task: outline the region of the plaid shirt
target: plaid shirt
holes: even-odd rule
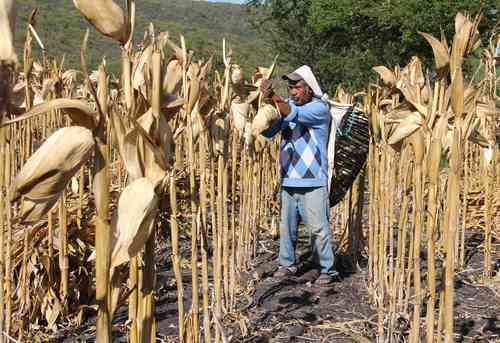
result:
[[[328,183],[328,172],[327,149],[329,126],[331,118],[328,103],[314,97],[312,101],[301,106],[297,106],[291,100],[287,101],[291,108],[291,112],[286,116],[279,119],[269,128],[262,133],[265,137],[272,137],[281,130],[280,159],[282,185],[286,187],[315,187],[326,186]]]

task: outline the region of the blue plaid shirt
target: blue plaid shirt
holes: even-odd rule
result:
[[[329,107],[327,103],[314,97],[312,101],[301,106],[296,105],[290,100],[287,101],[291,108],[291,112],[286,116],[281,118],[275,122],[266,130],[261,133],[269,139],[281,130],[280,155],[281,177],[283,186],[288,187],[316,187],[325,186],[329,183],[327,178],[328,172],[327,152],[328,134],[331,117],[329,111]]]

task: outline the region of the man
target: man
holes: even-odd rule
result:
[[[285,99],[275,93],[270,80],[263,80],[260,88],[265,100],[274,102],[282,116],[261,134],[269,138],[281,131],[280,155],[281,177],[281,210],[279,268],[274,276],[280,278],[295,274],[297,271],[295,251],[297,236],[299,216],[303,221],[312,239],[313,261],[318,265],[321,273],[315,283],[320,284],[329,284],[337,273],[334,269],[334,257],[332,245],[332,234],[329,223],[328,176],[327,145],[331,118],[328,105],[316,79],[308,66],[303,66],[293,72],[283,76],[288,82],[289,99]]]

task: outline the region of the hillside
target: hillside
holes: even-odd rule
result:
[[[198,59],[213,54],[221,55],[222,41],[224,37],[233,51],[233,61],[243,66],[247,71],[258,65],[271,63],[274,52],[263,44],[249,23],[244,7],[240,5],[183,0],[144,0],[137,3],[137,28],[135,34],[135,44],[139,43],[146,27],[152,22],[158,31],[167,31],[177,40],[180,33],[184,34],[188,47],[195,49]],[[21,58],[25,35],[26,22],[29,15],[36,6],[40,9],[36,21],[36,28],[45,46],[47,55],[61,58],[65,55],[66,67],[79,68],[79,54],[80,42],[86,28],[90,26],[73,5],[72,1],[64,0],[19,0],[18,5],[18,15],[16,45]],[[87,55],[89,64],[96,66],[104,56],[110,71],[116,73],[119,69],[119,44],[91,29]],[[35,55],[40,55],[40,49],[34,40],[33,49]],[[217,63],[222,63],[219,57]]]

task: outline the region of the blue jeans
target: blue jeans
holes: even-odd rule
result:
[[[296,262],[295,250],[298,234],[298,220],[300,215],[311,238],[313,261],[320,266],[320,272],[333,275],[337,273],[334,270],[334,257],[332,243],[332,234],[329,223],[329,203],[327,186],[319,187],[304,188],[300,187],[282,187],[281,196],[280,248],[279,259],[279,264],[286,267],[294,265]]]

